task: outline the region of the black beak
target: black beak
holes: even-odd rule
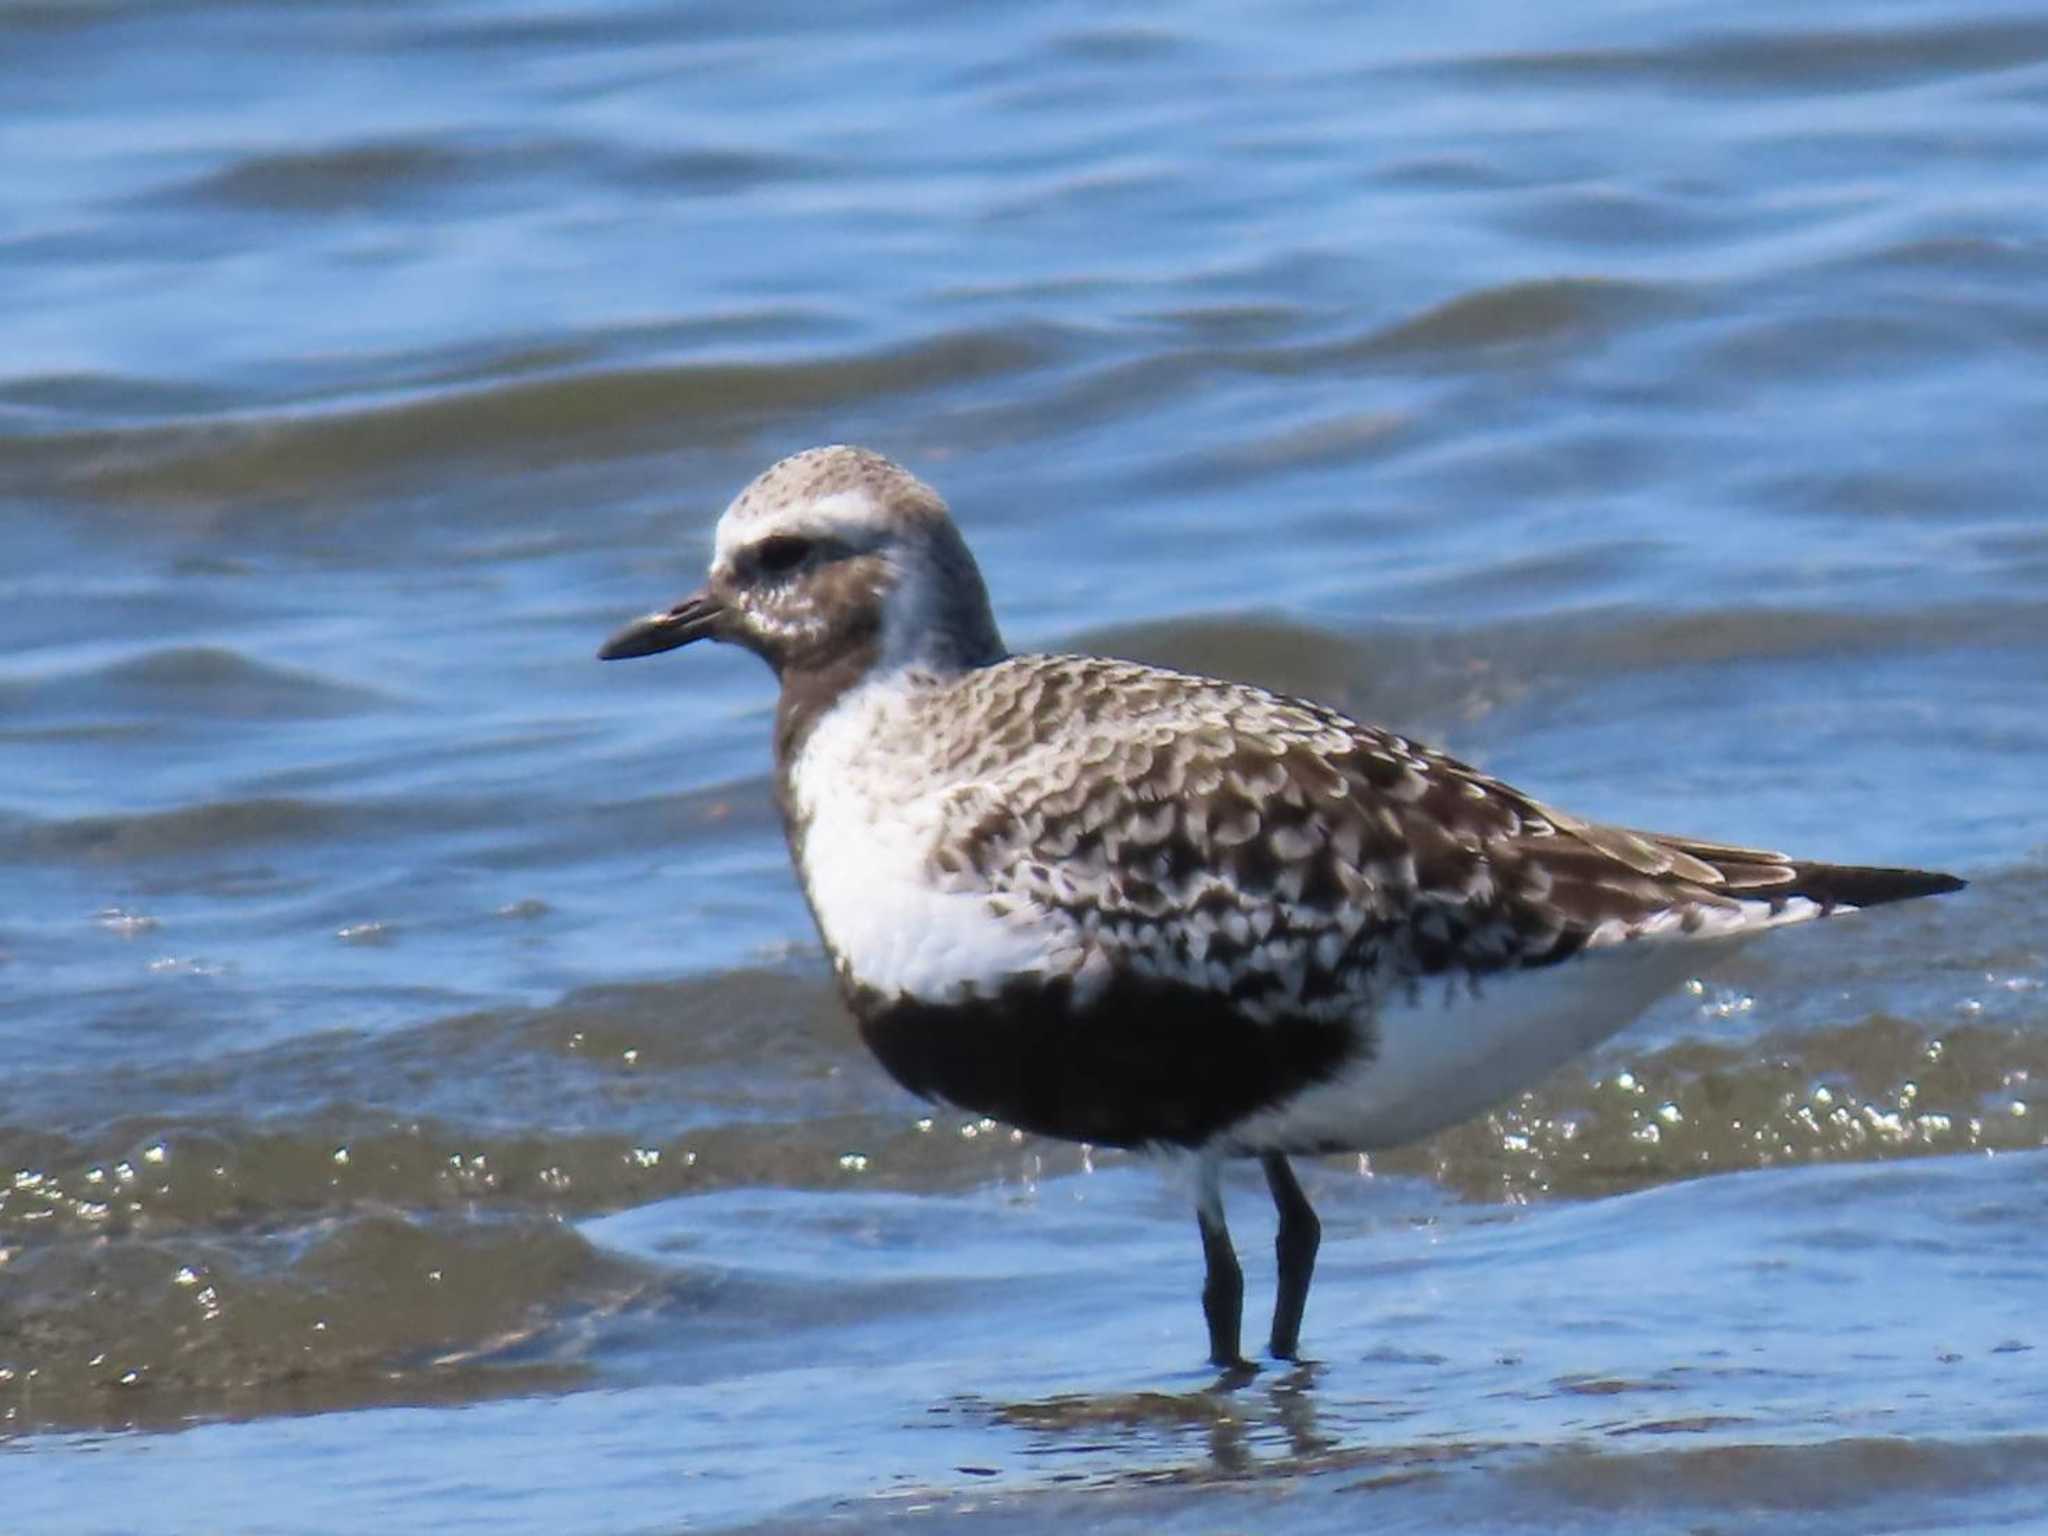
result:
[[[718,638],[727,610],[707,589],[694,593],[666,611],[644,616],[612,635],[597,652],[599,659],[612,660],[652,655],[674,649],[703,638]]]

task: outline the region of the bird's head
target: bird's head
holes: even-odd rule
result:
[[[740,645],[763,657],[780,675],[842,668],[955,670],[999,659],[1003,652],[980,574],[938,493],[891,461],[864,449],[831,445],[798,453],[768,468],[741,492],[719,519],[707,583],[671,608],[641,618],[612,636],[599,653],[605,660],[650,655],[706,638]]]

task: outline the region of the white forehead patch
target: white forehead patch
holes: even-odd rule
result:
[[[738,550],[769,535],[831,536],[860,543],[889,526],[885,508],[866,487],[852,487],[800,502],[784,503],[744,493],[720,518],[714,534],[714,563],[725,563]]]

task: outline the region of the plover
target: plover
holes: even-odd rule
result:
[[[1452,757],[1317,704],[1250,686],[1102,657],[1008,653],[975,562],[937,492],[877,453],[835,445],[787,457],[747,485],[719,519],[707,585],[612,636],[599,655],[636,658],[711,638],[761,656],[781,680],[773,738],[779,808],[806,899],[862,1038],[898,1082],[915,1093],[1053,1137],[1124,1147],[1180,1147],[1194,1152],[1210,1358],[1239,1365],[1243,1278],[1226,1226],[1218,1172],[1226,1158],[1258,1157],[1279,1213],[1271,1355],[1294,1359],[1321,1228],[1288,1163],[1290,1155],[1382,1149],[1419,1138],[1501,1101],[1620,1028],[1716,948],[1774,926],[1963,886],[1946,873],[1812,863],[1773,852],[1592,823],[1559,811]]]

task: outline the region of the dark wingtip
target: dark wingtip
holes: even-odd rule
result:
[[[1901,900],[1952,893],[1967,888],[1967,880],[1942,872],[1908,869],[1813,864],[1797,866],[1797,879],[1788,887],[1780,888],[1780,893],[1805,896],[1829,906],[1866,907]]]

